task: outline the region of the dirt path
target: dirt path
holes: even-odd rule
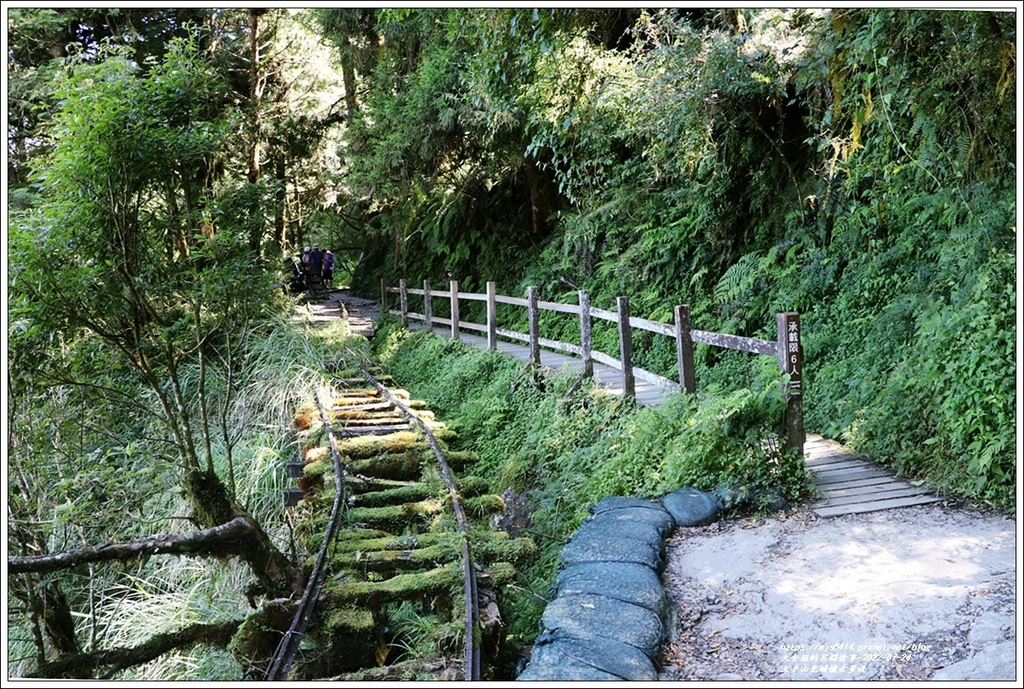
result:
[[[342,318],[347,314],[349,318],[349,326],[353,334],[359,334],[368,338],[372,336],[374,323],[380,316],[380,301],[353,296],[348,288],[335,288],[327,292],[326,296],[322,300],[308,302],[301,308],[306,310],[308,317],[315,323],[323,323],[333,319]]]
[[[813,681],[914,680],[1012,680],[1017,678],[1017,530],[1011,518],[948,507],[942,503],[827,519],[818,518],[806,509],[782,518],[727,521],[704,527],[678,529],[668,543],[668,563],[662,580],[678,614],[662,662],[664,680],[782,680]]]

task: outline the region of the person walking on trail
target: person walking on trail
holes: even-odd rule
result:
[[[334,256],[330,249],[325,249],[323,260],[323,278],[325,285],[329,288],[333,288]]]
[[[311,247],[305,246],[300,259],[301,270],[303,275],[304,281],[308,281],[309,276],[312,274],[312,262]]]
[[[312,274],[319,278],[322,276],[323,260],[323,255],[317,244],[313,244],[311,254]]]
[[[292,273],[289,285],[289,290],[293,295],[306,290],[306,280],[302,260],[302,255],[293,257],[289,262],[291,265]]]

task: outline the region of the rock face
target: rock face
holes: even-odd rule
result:
[[[1014,680],[1016,671],[1016,642],[1008,641],[984,648],[973,657],[938,670],[932,675],[932,680],[949,681],[975,681],[984,680],[993,681]]]

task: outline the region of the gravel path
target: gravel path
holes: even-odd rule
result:
[[[661,680],[789,680],[800,681],[927,680],[1018,680],[1016,619],[1017,529],[1011,518],[937,504],[825,519],[801,509],[781,518],[727,520],[703,527],[677,529],[667,543],[668,562],[662,579],[675,611],[674,628],[663,651]]]

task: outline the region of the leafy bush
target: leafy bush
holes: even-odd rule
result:
[[[978,273],[977,281],[949,304],[938,301],[928,304],[918,316],[917,336],[879,395],[878,409],[866,417],[854,440],[876,455],[890,457],[899,470],[923,476],[939,487],[999,505],[1012,504],[1016,480],[1014,391],[1016,368],[1014,258],[993,249],[991,258]]]

